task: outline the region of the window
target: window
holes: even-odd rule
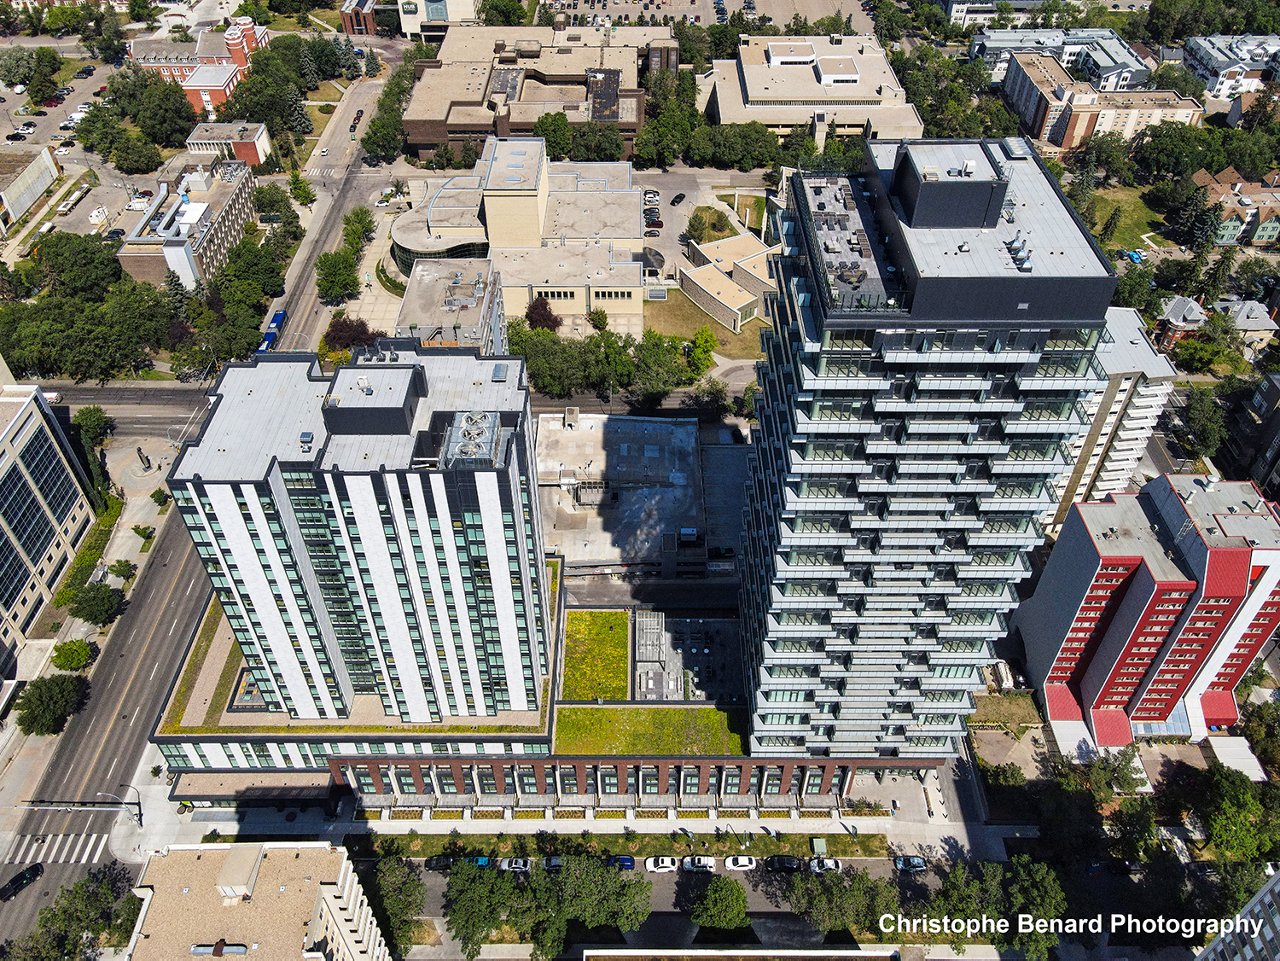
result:
[[[9,469],[0,482],[0,514],[13,532],[22,549],[30,560],[38,562],[54,537],[53,527],[26,479],[16,465]]]
[[[77,490],[75,482],[60,457],[47,432],[42,430],[36,432],[21,451],[21,460],[35,483],[53,516],[59,524],[65,521],[77,499]]]

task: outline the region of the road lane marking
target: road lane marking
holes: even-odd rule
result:
[[[172,635],[176,629],[176,626],[178,622],[180,615],[176,615],[170,629],[169,634]]]
[[[129,726],[132,726],[137,717],[141,710],[141,706],[135,709],[134,714],[128,723]],[[113,764],[114,767],[114,761]]]
[[[189,584],[188,588],[184,595],[184,597],[189,595],[195,584],[194,578]]]
[[[159,665],[157,661],[149,678],[149,681],[154,679],[155,675],[158,670]]]
[[[90,863],[96,864],[100,859],[103,849],[107,842],[109,835],[104,834],[99,842],[96,850]]]
[[[107,773],[107,778],[110,779],[111,775],[118,760],[118,757],[113,758],[112,764]]]
[[[69,846],[68,851],[69,855],[68,859],[68,863],[76,863],[80,855],[85,843],[91,837],[88,835],[80,835],[73,845]]]

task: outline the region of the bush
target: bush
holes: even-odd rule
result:
[[[155,536],[155,527],[144,525],[134,525],[132,529],[136,535],[140,537],[143,541],[149,540]]]
[[[81,670],[90,664],[94,656],[93,646],[86,640],[82,638],[75,638],[55,645],[51,659],[54,666],[60,670],[73,672]]]
[[[89,685],[86,679],[78,675],[61,673],[33,679],[25,687],[16,702],[19,729],[25,734],[49,735],[61,732],[70,716],[77,712],[87,700]]]
[[[332,103],[323,103],[318,107],[318,111],[322,114],[327,115],[333,114],[336,110],[336,105]]]
[[[163,488],[159,488],[151,493],[150,497],[158,507],[163,507],[170,500],[170,496]]]
[[[123,509],[123,501],[114,497],[109,497],[105,508],[99,516],[95,525],[77,552],[63,581],[54,597],[54,603],[60,607],[70,604],[79,590],[85,585],[100,561],[115,525]]]

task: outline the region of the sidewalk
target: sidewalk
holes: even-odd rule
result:
[[[105,566],[120,558],[138,565],[135,579],[142,574],[148,555],[142,552],[143,541],[132,529],[135,524],[159,528],[164,519],[149,494],[160,487],[174,452],[163,440],[149,439],[142,442],[143,451],[151,458],[151,470],[144,470],[135,450],[137,444],[108,446],[106,451],[108,475],[125,498],[125,506],[102,557]],[[35,797],[48,764],[52,758],[58,736],[23,736],[12,716],[0,733],[0,852],[8,849],[26,811],[21,802]],[[94,670],[112,644],[112,628],[103,629],[68,616],[53,637],[28,640],[18,652],[18,679],[27,680],[52,672],[50,658],[55,644],[73,638],[87,638],[96,642],[101,649],[97,661],[88,671],[91,683]],[[123,588],[121,579],[108,575],[106,583]]]

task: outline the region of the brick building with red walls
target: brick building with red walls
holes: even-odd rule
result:
[[[257,26],[250,17],[238,17],[223,34],[208,29],[197,34],[194,42],[189,43],[160,39],[137,39],[129,43],[129,59],[140,68],[157,72],[165,79],[178,82],[198,115],[211,119],[217,108],[229,98],[241,78],[249,72],[252,54],[268,43],[268,28]]]
[[[1196,742],[1239,719],[1233,692],[1240,679],[1280,623],[1280,515],[1251,482],[1218,481],[1203,475],[1166,475],[1150,482],[1137,494],[1116,494],[1101,502],[1074,505],[1033,596],[1020,606],[1011,625],[1026,647],[1028,671],[1060,748],[1067,754],[1080,747],[1116,747],[1147,736],[1185,736]]]

